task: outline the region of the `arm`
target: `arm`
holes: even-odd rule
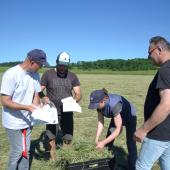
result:
[[[34,96],[32,104],[33,102],[33,105],[38,106],[40,103],[39,93],[35,93]]]
[[[49,103],[51,101],[49,99],[43,92],[46,88],[48,85],[50,76],[50,72],[47,71],[42,75],[41,80],[41,84],[40,82],[41,86],[41,93],[40,91],[39,95],[42,100],[42,103],[45,104]]]
[[[82,96],[81,95],[81,91],[80,86],[77,86],[73,87],[74,95],[74,99],[77,101],[75,102],[79,102],[80,101]]]
[[[31,112],[36,109],[35,108],[35,107],[31,105],[23,105],[12,101],[11,96],[6,95],[2,94],[1,95],[1,101],[2,105],[11,109],[16,110],[26,110]]]
[[[97,144],[100,136],[103,130],[104,124],[104,118],[102,114],[100,113],[102,112],[98,112],[98,125],[96,133],[96,137],[95,142]]]
[[[43,92],[46,87],[46,86],[41,85],[41,92],[39,94],[40,98],[41,98],[43,103],[46,104],[50,102],[48,101],[50,101],[48,97],[46,96],[45,95]]]
[[[96,148],[98,149],[102,149],[106,144],[112,141],[120,134],[122,127],[122,119],[120,113],[116,115],[113,120],[115,125],[115,129],[112,133],[112,134],[107,137],[107,138],[102,141],[98,143]]]
[[[170,112],[170,89],[166,89],[164,90],[160,90],[159,95],[160,93],[160,102],[158,106],[156,108],[152,114],[152,115],[143,125],[143,126],[137,129],[134,135],[135,135],[135,139],[140,142],[142,142],[144,138],[147,134],[150,131],[162,122],[169,116]]]
[[[41,91],[45,91],[43,90],[47,87],[42,85],[41,85]]]

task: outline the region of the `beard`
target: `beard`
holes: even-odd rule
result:
[[[59,76],[61,78],[66,78],[68,73],[68,69],[63,70],[65,71],[62,70],[62,72],[57,66],[56,70],[57,68],[57,76]]]

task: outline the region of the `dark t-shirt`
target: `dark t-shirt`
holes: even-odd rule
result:
[[[80,83],[76,75],[73,73],[69,71],[68,72],[67,76],[64,78],[59,77],[54,69],[50,69],[43,74],[41,78],[41,85],[46,86],[46,91],[47,95],[52,102],[54,102],[54,103],[58,110],[61,110],[59,109],[62,105],[61,99],[71,96],[72,96],[72,93],[73,87],[79,86],[80,84]]]
[[[170,60],[169,60],[163,64],[158,71],[151,83],[148,89],[148,92],[145,101],[144,109],[144,113],[145,121],[151,116],[153,112],[160,102],[160,98],[159,91],[161,89],[170,89]],[[170,116],[168,116],[165,120],[149,132],[147,136],[149,138],[157,140],[164,141],[170,140]]]

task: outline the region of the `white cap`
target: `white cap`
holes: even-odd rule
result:
[[[61,52],[57,57],[56,63],[58,64],[56,65],[69,65],[70,61],[70,57],[68,53],[64,52]]]

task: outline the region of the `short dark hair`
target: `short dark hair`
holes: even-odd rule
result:
[[[170,51],[170,44],[164,37],[158,36],[154,36],[156,37],[152,37],[149,42],[149,43],[154,45],[158,47],[162,47],[160,48]]]

